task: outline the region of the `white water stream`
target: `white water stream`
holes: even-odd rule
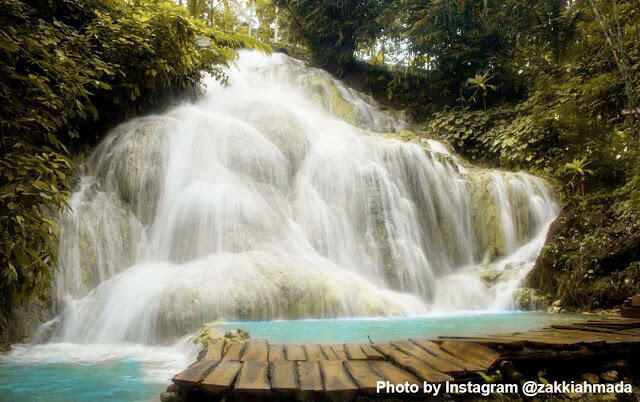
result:
[[[186,104],[161,115],[133,120],[116,128],[98,147],[83,168],[81,181],[71,200],[72,211],[61,219],[59,270],[55,276],[59,316],[42,328],[36,340],[91,345],[100,350],[100,345],[170,345],[212,320],[279,319],[372,316],[407,316],[454,310],[500,310],[510,308],[513,292],[532,265],[544,241],[546,230],[558,211],[552,193],[541,179],[522,173],[508,173],[467,167],[438,141],[407,142],[392,138],[404,125],[403,118],[382,112],[373,101],[342,85],[327,74],[281,54],[268,55],[242,51],[237,66],[229,71],[231,84],[227,89],[208,79],[206,95],[196,104]],[[480,279],[480,273],[489,269],[506,279],[491,286]]]

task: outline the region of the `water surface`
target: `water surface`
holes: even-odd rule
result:
[[[0,364],[0,400],[5,401],[130,401],[152,400],[156,399],[164,386],[160,383],[151,381],[144,377],[139,363],[133,360],[104,362],[88,365],[61,363],[22,364],[17,362],[6,362]]]
[[[180,371],[195,359],[198,349],[185,338],[175,345],[163,347],[118,344],[104,345],[57,343],[38,345],[14,345],[10,353],[0,358],[0,401],[85,401],[89,400],[130,401],[156,400],[173,375]],[[555,323],[566,323],[587,319],[581,315],[554,315],[537,312],[458,312],[410,318],[379,318],[321,319],[279,321],[232,321],[221,325],[222,331],[240,327],[248,330],[253,337],[281,343],[315,342],[322,343],[367,342],[369,336],[374,342],[401,338],[498,334],[539,329]]]
[[[242,328],[248,330],[252,337],[267,339],[272,342],[293,343],[301,343],[316,342],[320,343],[343,342],[368,342],[368,337],[375,342],[385,341],[402,338],[419,337],[437,338],[439,336],[475,336],[512,333],[518,331],[536,330],[554,324],[573,322],[586,319],[584,315],[561,315],[538,312],[463,312],[443,313],[420,317],[380,318],[328,319],[258,321],[237,321],[225,323],[224,328],[229,329]]]

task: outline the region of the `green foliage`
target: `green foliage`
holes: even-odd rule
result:
[[[507,105],[490,109],[486,111],[478,110],[472,110],[468,108],[436,113],[430,122],[429,129],[438,136],[447,140],[469,158],[487,163],[496,166],[506,167],[517,170],[525,168],[543,170],[553,165],[558,152],[549,152],[552,144],[555,139],[548,135],[544,122],[535,119],[530,113],[530,106],[525,103],[514,106]]]
[[[522,66],[512,62],[517,58],[516,45],[528,36],[532,23],[529,18],[533,6],[530,1],[512,0],[508,1],[480,0],[449,1],[441,0],[425,2],[418,0],[402,0],[392,3],[385,14],[385,20],[394,27],[394,31],[406,35],[411,44],[410,48],[414,53],[414,66],[419,67],[422,62],[436,76],[440,92],[458,97],[462,94],[468,79],[474,77],[481,71],[492,77],[493,83],[502,98],[519,98],[525,92],[521,74]]]
[[[616,216],[620,219],[631,220],[636,222],[640,222],[640,164],[637,163],[640,158],[640,149],[630,150],[628,158],[628,178],[625,184],[614,191],[616,202],[613,207]]]
[[[471,158],[513,169],[535,169],[555,177],[567,185],[567,192],[573,189],[573,174],[567,174],[566,165],[586,157],[594,174],[583,178],[586,185],[593,190],[619,186],[631,177],[629,173],[633,171],[634,159],[631,150],[637,148],[637,124],[631,119],[624,119],[620,112],[627,103],[624,78],[611,58],[611,51],[597,23],[587,8],[577,3],[553,19],[571,20],[582,40],[563,45],[564,53],[563,58],[556,58],[549,38],[540,38],[540,43],[526,41],[522,44],[531,64],[526,75],[529,88],[527,100],[491,107],[485,112],[472,109],[455,107],[451,110],[434,114],[429,127],[437,134],[448,139],[458,150]],[[621,22],[621,30],[626,32],[625,49],[635,72],[640,72],[640,45],[630,37],[638,34],[640,15],[628,2],[618,7],[626,12]],[[481,92],[486,85],[486,72],[468,80]],[[631,86],[637,95],[640,83],[637,79]],[[484,89],[489,97],[496,95]],[[581,16],[578,23],[575,15]]]
[[[257,19],[259,23],[257,34],[262,40],[272,43],[291,43],[292,39],[290,35],[292,31],[292,21],[283,17],[285,16],[281,9],[274,0],[255,0],[254,5]]]
[[[308,46],[317,62],[323,67],[341,76],[354,63],[354,52],[374,40],[382,27],[377,19],[385,9],[386,2],[377,0],[275,0],[276,4],[286,10],[292,22],[291,27],[294,37]]]
[[[474,77],[467,79],[467,84],[477,90],[482,90],[486,94],[489,89],[494,91],[498,88],[494,85],[488,83],[491,78],[488,73],[481,74],[479,73]]]
[[[497,91],[497,87],[495,85],[488,83],[491,79],[487,71],[483,74],[478,73],[473,77],[467,79],[467,86],[473,89],[474,91],[469,100],[475,103],[479,102],[478,101],[478,92],[480,92],[482,96],[483,104],[486,111],[486,100],[489,90],[493,91]]]
[[[579,176],[583,180],[586,176],[593,174],[593,170],[585,168],[588,164],[585,157],[579,160],[575,159],[571,162],[565,164],[564,169],[566,171],[574,178]]]
[[[222,67],[234,59],[237,47],[254,47],[267,50],[258,40],[245,34],[230,33],[190,17],[184,8],[171,1],[136,1],[134,6],[120,0],[72,0],[43,2],[20,0],[4,0],[0,5],[0,229],[0,296],[6,300],[11,291],[29,291],[40,277],[48,275],[47,269],[55,260],[55,226],[50,216],[66,208],[69,180],[74,167],[70,157],[74,151],[94,143],[107,125],[160,103],[168,94],[196,93],[202,73],[206,72],[223,81],[226,79]]]
[[[576,179],[579,178],[580,189],[582,194],[583,204],[586,200],[585,191],[585,179],[587,175],[593,175],[594,171],[585,167],[589,164],[586,157],[581,158],[583,159],[575,159],[571,162],[566,163],[563,168],[562,171],[566,173],[570,177],[568,180],[568,185],[573,188],[575,185]]]
[[[640,264],[637,260],[637,250],[640,250],[640,227],[637,218],[619,216],[613,206],[617,205],[616,194],[588,194],[586,202],[570,201],[550,230],[553,239],[545,245],[539,257],[536,268],[529,279],[529,285],[548,293],[555,299],[563,299],[563,306],[584,309],[610,308],[618,305],[627,297],[640,291]]]
[[[551,1],[541,2],[533,22],[531,33],[525,34],[517,44],[513,59],[502,60],[520,68],[521,78],[527,87],[526,97],[518,102],[506,98],[499,91],[486,93],[491,107],[484,111],[456,106],[432,116],[429,127],[433,133],[447,139],[464,155],[493,166],[532,170],[554,178],[562,185],[566,205],[561,217],[551,228],[552,237],[542,252],[532,276],[531,285],[570,306],[583,308],[612,307],[638,290],[638,251],[640,247],[640,170],[638,166],[640,143],[640,123],[636,117],[622,115],[621,110],[637,104],[640,91],[640,12],[635,1],[576,1],[569,7],[556,7]]]

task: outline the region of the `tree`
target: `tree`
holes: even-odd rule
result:
[[[186,0],[186,7],[188,11],[190,16],[194,18],[203,18],[207,5],[205,0]]]
[[[318,64],[335,73],[342,75],[353,65],[355,51],[366,43],[374,41],[381,28],[378,19],[385,9],[386,2],[381,0],[276,0],[276,4],[283,10],[287,12],[292,22],[291,26],[292,32],[295,38],[308,46]]]
[[[518,0],[503,1],[491,0],[437,0],[426,2],[418,0],[401,0],[392,4],[386,12],[386,22],[392,24],[394,35],[405,35],[409,40],[417,59],[427,60],[437,79],[441,93],[461,94],[469,78],[473,78],[480,71],[486,71],[491,75],[500,94],[506,98],[522,96],[522,79],[518,76],[520,68],[513,63],[517,45],[531,23],[527,18],[526,10],[530,7],[529,2]]]
[[[625,92],[627,99],[627,106],[631,108],[636,108],[637,104],[632,85],[632,79],[629,64],[629,57],[626,50],[624,37],[624,33],[621,27],[620,17],[618,13],[617,1],[599,1],[601,5],[597,4],[596,0],[589,0],[595,18],[601,28],[607,43],[624,82]]]
[[[567,0],[545,0],[536,2],[531,11],[535,19],[533,30],[533,34],[529,37],[536,42],[536,44],[542,52],[549,53],[556,64],[560,64],[563,60],[567,51],[571,46],[571,41],[576,38],[578,23],[582,15],[581,9],[577,4]]]

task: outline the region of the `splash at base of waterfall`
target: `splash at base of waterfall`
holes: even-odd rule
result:
[[[61,217],[59,260],[60,268],[55,277],[59,317],[40,332],[43,338],[58,342],[112,344],[132,342],[150,345],[168,345],[210,321],[423,315],[432,311],[499,310],[511,307],[511,297],[542,247],[547,227],[557,214],[557,205],[545,181],[527,174],[474,168],[449,151],[445,145],[435,140],[400,141],[396,137],[411,137],[401,116],[382,112],[371,99],[348,88],[325,73],[279,53],[271,56],[242,51],[237,66],[229,70],[231,86],[225,88],[208,79],[205,97],[196,104],[183,105],[164,114],[132,120],[110,132],[85,165],[79,186],[71,200],[71,211]]]
[[[0,400],[15,401],[75,401],[98,400],[121,401],[157,401],[160,393],[166,386],[171,377],[195,360],[198,348],[186,339],[170,347],[156,347],[132,344],[90,344],[54,343],[38,345],[13,345],[10,354],[0,357]]]
[[[164,347],[129,344],[81,344],[55,343],[40,345],[14,345],[8,356],[0,356],[0,399],[15,401],[47,400],[52,401],[114,400],[123,401],[156,401],[160,392],[164,390],[171,377],[195,360],[198,348],[185,338],[173,346]],[[240,327],[247,328],[254,337],[263,338],[275,343],[305,342],[330,343],[364,343],[371,337],[375,342],[405,338],[436,337],[441,335],[460,336],[476,336],[514,331],[522,332],[537,329],[554,324],[568,324],[586,317],[568,314],[524,313],[503,313],[457,312],[453,313],[433,313],[423,317],[413,317],[349,319],[326,319],[236,322],[221,323],[222,330]]]

